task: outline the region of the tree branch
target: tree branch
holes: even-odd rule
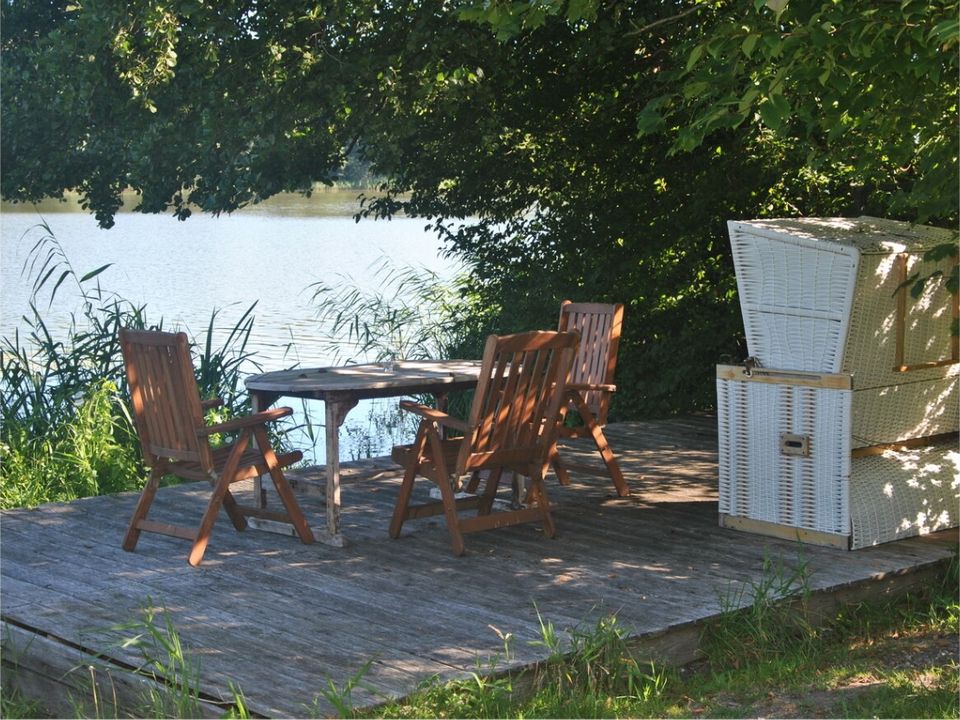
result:
[[[626,36],[636,35],[644,33],[649,31],[657,26],[678,20],[701,9],[701,5],[697,4],[684,11],[669,17],[663,18],[625,33]]]

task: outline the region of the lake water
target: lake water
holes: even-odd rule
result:
[[[22,316],[28,313],[32,283],[21,274],[31,249],[41,236],[37,224],[46,221],[79,277],[109,262],[113,265],[98,277],[103,289],[147,308],[148,321],[163,319],[165,327],[184,328],[191,337],[202,338],[214,308],[220,309],[216,323],[221,335],[234,326],[252,302],[258,301],[250,347],[264,371],[299,365],[314,366],[334,363],[323,349],[309,286],[314,283],[338,284],[346,276],[359,287],[370,289],[376,282],[372,268],[387,259],[397,267],[427,268],[444,277],[455,273],[455,263],[442,257],[438,238],[424,229],[426,221],[402,218],[389,221],[353,220],[359,208],[355,189],[316,192],[311,198],[287,194],[222,217],[196,214],[183,223],[170,216],[120,212],[112,229],[100,230],[94,218],[73,203],[46,202],[38,207],[2,204],[0,215],[0,333],[6,337],[23,326]],[[396,437],[366,437],[383,434],[376,404],[366,403],[352,411],[343,430],[344,457],[386,452]],[[61,338],[78,306],[80,292],[66,282],[59,290],[51,308],[46,310],[47,295],[42,295],[44,321]],[[323,462],[322,432],[320,441],[305,450],[310,461]],[[323,421],[321,403],[307,404],[311,422]],[[308,417],[299,409],[298,422],[305,423]]]

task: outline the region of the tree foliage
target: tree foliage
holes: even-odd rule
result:
[[[755,13],[734,16],[720,8],[703,13],[711,28],[705,36],[688,43],[685,65],[670,74],[667,92],[651,100],[641,115],[640,130],[652,133],[669,124],[677,148],[693,148],[718,129],[741,129],[754,135],[765,130],[802,144],[806,152],[805,165],[813,172],[846,181],[853,193],[875,194],[888,211],[910,219],[949,221],[957,216],[957,157],[958,3],[912,0],[896,3],[824,2],[820,0],[755,0]]]
[[[541,3],[485,3],[460,14],[489,29],[498,41],[452,45],[394,85],[395,100],[367,131],[372,148],[389,148],[377,160],[400,204],[382,200],[373,209],[388,213],[396,208],[437,219],[452,247],[475,263],[475,301],[492,315],[491,330],[552,325],[560,299],[626,301],[627,315],[616,412],[632,415],[705,407],[713,402],[712,366],[723,356],[743,356],[736,341],[741,331],[725,228],[725,220],[757,216],[861,214],[955,222],[957,186],[937,169],[956,166],[955,101],[956,59],[942,30],[956,5],[929,6],[923,30],[913,30],[918,7],[905,2],[899,24],[925,43],[922,52],[907,43],[886,45],[895,34],[885,23],[847,57],[848,29],[817,38],[817,46],[793,39],[828,13],[841,23],[833,3],[800,3],[779,15],[762,5],[745,14],[741,3],[705,4]],[[818,90],[822,73],[807,66],[831,50],[838,56],[829,96]],[[878,14],[862,7],[863,19],[845,4],[852,24],[867,25]],[[846,132],[826,133],[835,117],[850,125]],[[447,219],[469,216],[480,219],[463,227]],[[867,60],[871,41],[884,62]],[[847,107],[827,115],[818,108],[824,104]],[[758,89],[745,104],[740,86]],[[895,96],[911,87],[913,100]],[[744,28],[758,28],[749,42]]]
[[[595,0],[459,0],[334,0],[311,8],[294,0],[188,0],[49,2],[34,8],[7,0],[3,5],[2,195],[24,201],[78,188],[103,225],[111,224],[123,187],[138,191],[143,212],[229,211],[284,190],[301,190],[338,178],[346,152],[357,154],[388,180],[364,212],[378,217],[401,211],[427,218],[473,272],[462,298],[474,308],[474,333],[552,326],[562,299],[623,301],[628,305],[614,413],[634,415],[710,406],[713,365],[725,355],[738,356],[741,328],[724,222],[730,219],[775,215],[870,214],[951,225],[957,221],[957,2],[842,3],[825,0],[599,2]]]
[[[845,180],[856,193],[881,193],[881,201],[893,212],[914,220],[953,223],[957,216],[958,44],[960,40],[960,5],[952,0],[862,3],[827,0],[753,0],[751,8],[726,0],[693,0],[665,5],[659,17],[650,6],[620,22],[624,32],[635,39],[638,54],[655,54],[667,44],[667,60],[655,69],[661,91],[649,99],[636,120],[640,133],[667,133],[676,152],[697,148],[718,130],[773,134],[784,140],[804,143],[809,171]],[[605,5],[597,0],[533,0],[526,2],[495,0],[472,5],[460,11],[461,16],[490,26],[501,39],[516,38],[557,18],[582,26],[595,24]]]
[[[110,226],[125,187],[135,190],[143,212],[173,211],[183,219],[192,207],[216,213],[228,212],[281,191],[308,191],[314,183],[328,183],[338,176],[349,142],[348,122],[354,78],[369,70],[354,51],[376,27],[378,11],[372,4],[330,3],[309,9],[297,2],[175,0],[170,2],[91,0],[74,4],[48,3],[48,12],[35,17],[33,3],[3,3],[3,197],[29,201],[76,188],[102,225]]]

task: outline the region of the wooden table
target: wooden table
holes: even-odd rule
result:
[[[290,397],[321,400],[325,403],[326,463],[326,529],[317,533],[319,541],[341,548],[346,543],[340,529],[340,484],[339,429],[349,411],[362,399],[423,394],[432,394],[441,401],[451,391],[470,389],[476,386],[481,366],[480,361],[456,360],[423,360],[276,371],[250,377],[244,380],[255,412],[265,409],[281,397]],[[257,481],[256,496],[261,503],[266,501]]]

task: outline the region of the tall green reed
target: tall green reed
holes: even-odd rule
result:
[[[203,676],[201,661],[184,642],[169,612],[154,605],[148,597],[147,601],[137,618],[105,629],[105,637],[112,639],[115,648],[130,654],[132,666],[126,670],[99,660],[73,670],[88,674],[71,697],[74,717],[108,718],[131,712],[131,717],[174,718],[193,718],[209,716],[214,712],[225,718],[248,718],[250,714],[243,693],[232,679],[225,678],[227,692],[217,698],[204,691],[201,680]],[[124,683],[126,690],[120,692],[115,681],[123,673],[129,673],[146,682],[134,684]],[[134,694],[129,689],[138,685],[140,689]]]
[[[428,268],[396,265],[385,256],[368,268],[370,281],[362,285],[349,275],[340,275],[331,285],[320,281],[309,286],[315,306],[323,352],[338,363],[479,357],[483,342],[480,327],[486,321],[484,313],[477,312],[475,294],[470,290],[467,275],[461,274],[446,279]],[[391,437],[402,435],[411,438],[417,425],[407,417],[397,418],[385,417],[375,430],[388,430]],[[456,393],[448,402],[448,409],[454,414],[466,414],[471,393]],[[426,403],[433,402],[432,395],[420,399]]]
[[[28,312],[22,317],[22,327],[0,341],[0,507],[28,506],[138,488],[143,476],[137,436],[129,410],[125,373],[118,337],[119,328],[163,329],[163,321],[149,323],[144,305],[137,305],[101,288],[100,279],[110,263],[84,274],[77,273],[49,225],[42,221],[30,231],[38,235],[22,271],[33,287]],[[217,310],[212,311],[204,342],[198,346],[197,379],[203,397],[223,397],[225,404],[214,412],[219,420],[245,411],[249,404],[242,382],[244,370],[256,365],[247,347],[252,329],[254,302],[230,330],[222,344],[214,343]],[[77,293],[77,305],[64,329],[56,330],[46,316],[56,295],[71,284]]]
[[[449,357],[452,350],[463,345],[466,338],[464,320],[468,302],[464,278],[459,276],[448,281],[427,268],[397,267],[388,258],[381,258],[368,269],[373,282],[371,289],[366,289],[348,275],[340,275],[334,284],[318,282],[309,287],[316,307],[326,354],[338,361],[351,362],[437,358]]]
[[[809,565],[799,552],[797,560],[792,566],[780,558],[764,557],[760,578],[744,583],[732,583],[720,597],[721,613],[709,623],[704,633],[704,648],[708,658],[715,667],[745,667],[758,662],[771,655],[792,653],[800,657],[816,646],[820,632],[811,621],[806,609],[810,597],[809,576]]]

